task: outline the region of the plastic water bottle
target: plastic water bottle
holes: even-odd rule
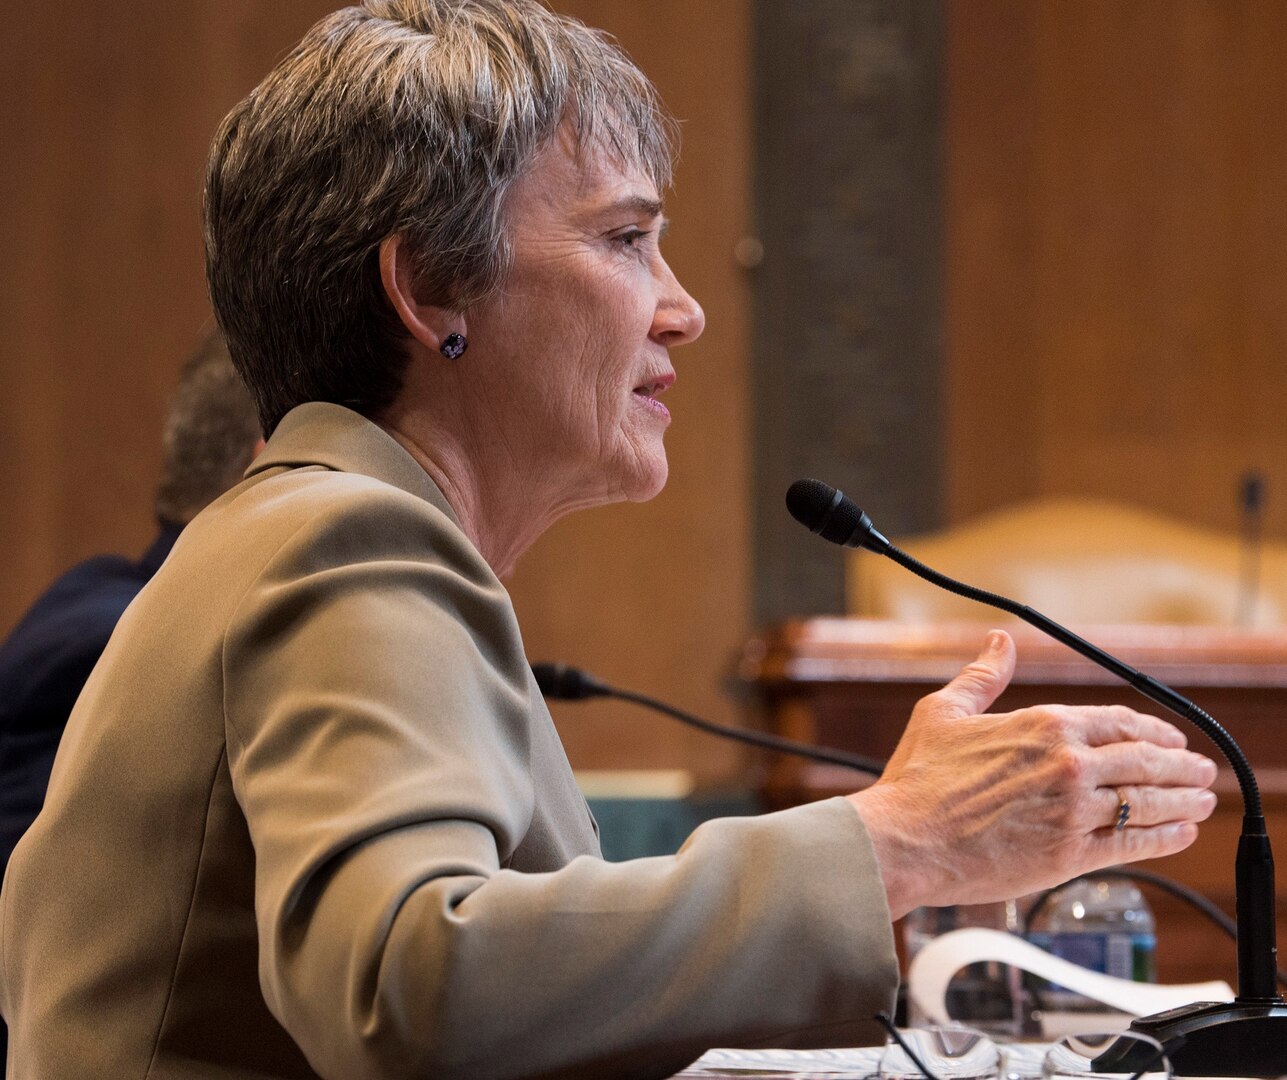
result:
[[[1073,882],[1060,891],[1037,918],[1038,928],[1029,930],[1028,939],[1040,948],[1082,967],[1119,978],[1145,982],[1155,982],[1156,933],[1153,913],[1137,886],[1125,880],[1085,879]],[[1045,984],[1039,993],[1044,1009],[1071,1012],[1103,1012],[1106,1006],[1057,985]]]

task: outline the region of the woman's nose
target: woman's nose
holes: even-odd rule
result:
[[[668,274],[668,287],[658,304],[650,337],[667,347],[687,344],[697,339],[703,331],[705,323],[704,311],[672,274]]]

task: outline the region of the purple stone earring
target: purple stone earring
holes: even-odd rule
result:
[[[462,334],[452,332],[441,343],[440,350],[443,356],[452,360],[457,359],[464,354],[468,346],[467,340]]]

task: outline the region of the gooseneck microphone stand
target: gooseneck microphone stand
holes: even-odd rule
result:
[[[1167,1048],[1176,1071],[1187,1076],[1277,1077],[1287,1073],[1287,1004],[1277,990],[1274,868],[1258,785],[1247,758],[1230,734],[1205,711],[1166,685],[1142,673],[1026,605],[948,578],[900,550],[875,529],[869,517],[841,492],[818,480],[799,480],[787,492],[787,506],[793,518],[832,543],[882,554],[937,587],[1014,615],[1112,673],[1157,704],[1192,723],[1216,745],[1235,773],[1243,799],[1244,814],[1236,861],[1236,901],[1238,992],[1234,1002],[1200,1002],[1136,1020],[1131,1029],[1154,1036]]]

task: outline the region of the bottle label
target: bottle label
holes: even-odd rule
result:
[[[1156,942],[1155,935],[1142,933],[1131,934],[1117,933],[1071,932],[1056,933],[1030,932],[1027,937],[1031,943],[1060,958],[1090,970],[1119,978],[1140,981],[1153,981],[1153,964]]]

